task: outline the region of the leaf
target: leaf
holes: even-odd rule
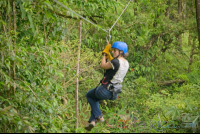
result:
[[[56,60],[52,60],[53,64],[56,65],[57,65],[57,64]]]
[[[198,115],[193,121],[192,123],[194,124],[197,120],[199,117]]]
[[[49,113],[53,113],[52,109],[51,108],[47,109],[49,110]]]
[[[27,124],[30,124],[30,122],[26,120],[22,120]]]
[[[62,51],[60,47],[58,47],[59,52],[61,53]]]
[[[89,110],[90,106],[91,105],[87,104],[87,110]]]
[[[31,133],[34,133],[35,131],[35,129],[33,127],[29,126],[28,127]]]
[[[17,114],[18,114],[17,110],[13,108],[11,109]]]
[[[12,108],[11,104],[10,106],[6,107],[5,108],[0,110],[0,112],[4,112],[7,111]]]
[[[20,8],[22,15],[21,19],[22,18],[23,20],[26,15],[26,12],[22,4],[20,2]]]
[[[29,117],[23,117],[23,119],[29,119]]]
[[[52,10],[53,10],[53,7],[52,7],[50,2],[48,1],[43,2]]]
[[[0,85],[6,85],[2,82],[0,82]]]
[[[166,116],[170,116],[174,111],[175,110],[170,110],[166,113],[165,114]]]
[[[32,27],[32,32],[35,33],[35,31],[33,23],[31,14],[28,14],[28,18],[30,23],[31,29]]]
[[[61,121],[63,119],[58,115],[58,117]]]
[[[10,71],[10,60],[6,59],[5,62],[6,66]]]

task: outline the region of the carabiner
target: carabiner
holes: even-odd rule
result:
[[[110,42],[111,38],[111,35],[107,35],[106,40],[108,42]]]
[[[107,32],[108,30],[108,35],[106,37],[106,41],[109,42],[110,42],[111,38],[110,31],[108,27]]]

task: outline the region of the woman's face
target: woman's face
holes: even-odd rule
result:
[[[117,57],[119,54],[119,50],[115,48],[112,48],[112,51],[113,57]]]

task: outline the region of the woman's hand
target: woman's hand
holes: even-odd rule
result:
[[[107,56],[104,52],[103,57],[101,63],[101,68],[103,69],[107,69],[105,70],[112,68],[111,64],[109,63],[111,62],[106,62],[106,56]]]
[[[102,53],[103,55],[104,53],[107,54],[111,51],[111,44],[108,43]]]

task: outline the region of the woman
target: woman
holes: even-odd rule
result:
[[[104,72],[104,77],[101,81],[101,86],[100,86],[89,91],[88,92],[86,95],[87,99],[90,104],[91,108],[91,116],[88,122],[90,123],[84,128],[89,131],[95,126],[95,123],[104,121],[104,119],[99,106],[99,100],[107,100],[107,99],[111,100],[115,100],[118,96],[118,93],[120,92],[115,92],[115,85],[123,82],[123,80],[128,70],[129,66],[129,64],[127,60],[124,58],[128,56],[127,50],[128,52],[128,47],[126,43],[118,41],[112,44],[112,52],[114,59],[112,57],[109,52],[111,47],[111,45],[110,44],[106,46],[103,52],[103,57],[101,63],[101,68],[106,70],[105,74]],[[106,58],[111,60],[108,62],[106,62]]]

